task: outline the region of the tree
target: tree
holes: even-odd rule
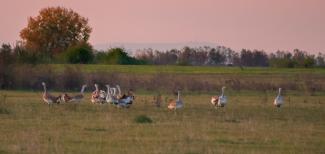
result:
[[[317,66],[324,67],[325,65],[325,54],[323,54],[320,52],[319,52],[316,58],[316,64]]]
[[[14,59],[13,55],[12,54],[12,49],[10,44],[2,44],[1,48],[0,49],[0,65],[7,65],[11,63],[13,63]]]
[[[242,49],[241,52],[240,57],[241,61],[241,65],[246,66],[253,66],[253,54],[251,50]]]
[[[81,16],[77,13],[70,9],[65,8],[61,7],[49,7],[41,10],[38,16],[29,18],[27,27],[21,30],[20,35],[24,42],[25,46],[34,52],[41,53],[48,56],[52,57],[54,54],[63,52],[70,46],[76,45],[80,42],[87,42],[89,38],[90,34],[92,30],[88,23],[88,19]]]
[[[265,67],[269,65],[268,57],[266,53],[264,51],[254,50],[253,53],[253,60],[254,66],[261,66]]]
[[[222,53],[219,47],[216,48],[218,49],[212,48],[207,50],[209,50],[208,53],[208,57],[206,63],[206,65],[219,65],[225,62],[226,58],[226,55]]]
[[[275,67],[284,67],[293,68],[295,66],[295,62],[292,59],[292,54],[290,52],[286,51],[281,51],[279,50],[275,53],[271,53],[269,58],[269,62],[270,66]]]

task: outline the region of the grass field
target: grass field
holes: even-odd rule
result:
[[[82,104],[61,104],[50,107],[42,102],[41,98],[42,92],[0,91],[0,153],[146,153],[150,154],[157,153],[186,153],[190,154],[201,153],[325,153],[325,95],[307,96],[298,92],[286,93],[284,108],[277,109],[272,106],[273,99],[276,94],[274,92],[264,93],[253,91],[226,93],[230,102],[224,109],[214,109],[209,102],[211,95],[203,94],[183,94],[184,108],[175,112],[168,111],[165,104],[160,108],[155,107],[151,102],[153,96],[145,93],[136,95],[136,101],[130,109],[118,109],[110,105],[94,105],[89,103],[89,92]],[[152,119],[152,123],[139,123],[134,119],[142,114]],[[174,97],[163,95],[164,99]]]
[[[258,74],[280,74],[284,75],[289,74],[295,75],[300,74],[325,74],[325,68],[283,68],[261,67],[245,67],[242,69],[238,67],[220,67],[198,66],[177,66],[173,65],[169,66],[169,65],[165,66],[165,65],[160,66],[154,65],[88,65],[90,64],[84,65],[75,65],[57,64],[53,64],[49,66],[51,66],[58,71],[62,71],[66,66],[74,66],[79,67],[85,72],[109,72],[130,73],[141,74],[145,73],[147,74],[162,73],[185,74],[242,74],[240,75],[247,74],[251,75]]]

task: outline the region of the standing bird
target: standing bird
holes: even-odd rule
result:
[[[84,97],[84,91],[87,86],[88,85],[83,85],[81,89],[80,94],[70,97],[69,103],[70,102],[80,102]]]
[[[95,91],[92,92],[91,98],[91,102],[93,103],[97,103],[98,101],[99,96],[99,92],[98,85],[96,84],[94,84],[95,88]]]
[[[111,88],[109,87],[111,86],[107,85],[106,84],[107,90],[106,99],[105,97],[106,102],[112,104],[117,105],[118,101],[116,97],[114,96],[116,92],[116,89]]]
[[[183,103],[180,97],[180,90],[178,90],[178,96],[177,100],[173,100],[173,99],[169,101],[168,109],[173,110],[177,110],[175,109],[182,108],[183,107]]]
[[[224,89],[227,87],[223,86],[222,88],[222,92],[220,96],[213,96],[211,99],[211,103],[215,106],[219,107],[223,107],[225,106],[227,102],[227,98],[224,94]]]
[[[278,94],[274,101],[274,106],[279,107],[277,108],[282,107],[280,106],[284,103],[283,96],[281,96],[281,94],[282,88],[279,88]]]
[[[118,92],[117,96],[116,94],[117,99],[121,99],[122,97],[121,90],[119,85],[116,85]],[[114,95],[115,95],[115,94],[114,93]]]
[[[95,92],[94,90],[91,97],[91,101],[93,104],[98,103],[102,104],[105,103],[106,92],[102,90],[99,90],[98,85],[96,84],[94,84],[95,88]]]
[[[54,103],[58,103],[58,97],[56,97],[48,93],[47,90],[45,82],[42,82],[43,88],[44,90],[43,95],[43,99],[45,103],[49,104],[49,105]]]

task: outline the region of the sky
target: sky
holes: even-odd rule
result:
[[[243,48],[264,50],[268,52],[273,52],[277,50],[284,50],[291,51],[296,48],[314,53],[325,52],[325,0],[93,0],[89,1],[73,0],[0,0],[1,4],[0,11],[0,43],[13,43],[20,39],[19,34],[20,30],[27,26],[27,20],[30,16],[34,17],[38,15],[39,10],[46,7],[55,6],[61,6],[73,9],[81,15],[89,19],[89,24],[93,29],[90,39],[90,43],[94,45],[113,43],[169,43],[202,42],[226,46],[236,50],[239,50]]]

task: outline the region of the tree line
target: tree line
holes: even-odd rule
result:
[[[298,67],[302,68],[319,67],[325,67],[325,53],[319,53],[315,55],[302,50],[296,49],[291,52],[287,51],[278,51],[270,53],[269,54],[262,50],[255,50],[243,49],[239,52],[223,46],[211,47],[207,46],[194,48],[189,47],[185,47],[181,49],[173,49],[165,51],[154,50],[149,48],[135,51],[132,56],[124,48],[112,48],[100,51],[92,48],[90,44],[86,43],[80,43],[70,47],[60,54],[50,57],[40,54],[36,54],[30,51],[24,46],[19,43],[12,47],[10,44],[2,44],[0,48],[0,64],[28,64],[51,63],[87,64],[111,64],[134,65],[179,65],[202,66],[223,66],[256,67],[284,67],[291,68]]]
[[[297,49],[293,50],[293,52],[285,51],[280,51],[273,52],[269,54],[262,50],[256,50],[242,49],[239,53],[229,48],[223,46],[211,47],[206,46],[195,48],[185,47],[179,50],[175,49],[170,50],[166,51],[161,51],[149,49],[138,50],[135,55],[137,59],[145,61],[149,64],[160,65],[182,65],[205,66],[237,66],[244,67],[242,66],[255,67],[253,66],[262,67],[286,67],[290,68],[297,67],[302,67],[306,68],[318,66],[323,68],[325,65],[325,53],[318,53],[317,55],[311,54],[305,51]]]

